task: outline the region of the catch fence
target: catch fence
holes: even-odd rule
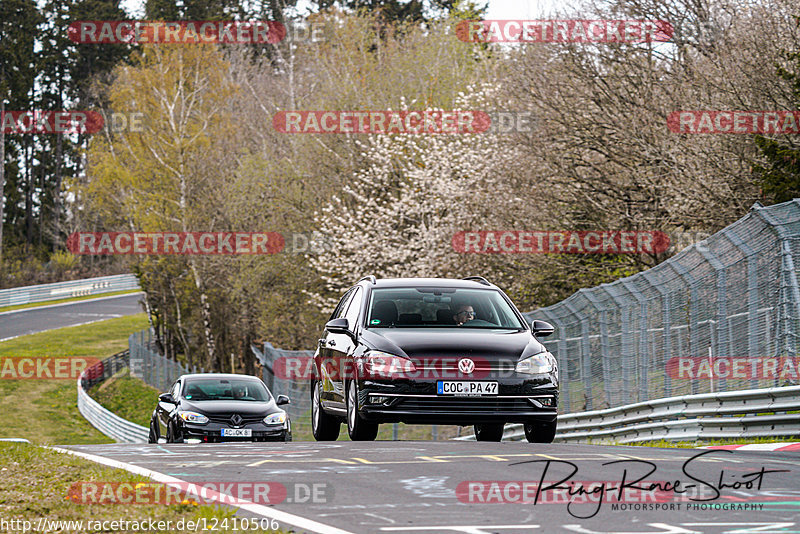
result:
[[[800,199],[767,207],[756,204],[742,219],[647,271],[590,289],[583,289],[557,304],[525,314],[528,318],[545,320],[555,325],[555,335],[541,340],[558,361],[561,381],[560,413],[605,409],[663,397],[794,385],[798,383],[798,311],[800,304],[796,264],[800,259]]]

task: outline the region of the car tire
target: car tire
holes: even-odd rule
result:
[[[184,442],[183,438],[180,434],[175,428],[174,423],[169,423],[167,430],[167,437],[166,439],[167,443],[182,443]]]
[[[496,442],[500,442],[502,439],[504,431],[504,424],[500,423],[501,424],[478,424],[474,425],[474,430],[476,441]]]
[[[312,401],[311,403],[312,433],[316,441],[333,441],[337,440],[340,432],[341,423],[339,419],[324,412],[321,403],[321,382],[315,380],[312,385]]]
[[[353,441],[375,441],[379,428],[379,424],[366,421],[362,418],[357,409],[357,385],[356,381],[350,381],[347,385],[346,403],[347,411],[347,422],[349,438]]]
[[[157,444],[158,442],[158,435],[156,427],[154,424],[154,420],[152,418],[149,426],[148,443],[153,444]]]
[[[556,421],[548,422],[537,422],[526,423],[523,425],[526,438],[529,443],[552,443],[555,437],[557,425]]]

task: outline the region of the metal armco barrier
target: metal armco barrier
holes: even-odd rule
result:
[[[77,404],[80,412],[92,425],[103,433],[119,442],[130,443],[147,443],[149,429],[121,418],[102,406],[89,396],[87,392],[92,386],[107,379],[120,370],[129,366],[129,351],[127,350],[112,356],[85,370],[77,380]]]
[[[0,290],[0,307],[28,304],[91,295],[100,295],[113,292],[140,289],[138,281],[133,274],[124,274],[63,282],[6,289]]]
[[[558,417],[558,430],[554,441],[561,442],[626,443],[663,440],[674,441],[692,441],[700,439],[726,439],[800,436],[800,413],[790,413],[800,411],[800,386],[781,387],[672,397],[601,410],[562,415]],[[525,439],[522,424],[507,425],[504,436],[505,440],[516,441]],[[467,436],[457,439],[470,440],[475,436]]]

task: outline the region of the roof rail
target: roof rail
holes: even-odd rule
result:
[[[482,284],[488,286],[492,284],[485,278],[480,276],[467,276],[469,277],[464,277],[463,280],[467,280],[476,281]]]
[[[376,277],[373,275],[368,275],[366,276],[365,276],[358,281],[359,283],[362,281],[366,280],[370,281],[373,285],[377,283]]]

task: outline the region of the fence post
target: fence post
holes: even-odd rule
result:
[[[716,335],[716,343],[714,343],[714,354],[716,358],[723,358],[729,356],[726,349],[728,332],[727,321],[727,281],[725,269],[720,260],[715,256],[703,245],[699,243],[695,246],[705,260],[710,264],[715,271],[717,280],[717,318],[715,327]],[[717,391],[727,391],[727,380],[724,378],[715,379]]]
[[[627,404],[631,403],[631,395],[633,388],[631,375],[634,365],[634,359],[632,338],[631,319],[630,317],[631,309],[620,295],[617,294],[617,286],[610,284],[602,284],[599,288],[606,292],[615,303],[620,313],[621,324],[620,327],[621,344],[620,356],[621,378],[622,382],[621,395],[621,404]]]
[[[702,356],[699,345],[698,311],[699,299],[697,288],[697,281],[691,274],[686,267],[675,258],[666,262],[685,283],[689,290],[689,316],[687,322],[687,327],[689,331],[690,351],[693,358],[697,361]],[[692,394],[698,394],[698,380],[691,380],[691,387]],[[685,254],[691,250],[695,245],[692,245],[680,254]]]
[[[599,300],[592,289],[583,288],[577,292],[582,295],[591,303],[598,317],[595,323],[599,323],[599,331],[601,367],[601,376],[600,378],[603,388],[604,399],[606,407],[610,407],[612,400],[612,390],[609,353],[609,346],[606,309],[600,306]],[[587,347],[590,347],[587,333]]]
[[[558,330],[558,338],[552,341],[556,342],[557,347],[556,356],[559,368],[559,378],[560,390],[559,411],[562,413],[567,413],[571,411],[568,365],[567,360],[566,337],[566,331],[560,318],[553,313],[552,307],[535,310],[547,318]]]
[[[581,340],[580,344],[581,360],[580,366],[583,385],[584,399],[583,411],[592,410],[593,400],[591,364],[591,354],[589,340],[589,320],[587,316],[579,311],[567,299],[564,303],[567,310],[576,318],[580,320],[581,328]]]
[[[647,343],[647,334],[648,316],[647,301],[643,296],[640,289],[633,283],[631,279],[623,279],[619,282],[637,302],[639,306],[639,340],[638,349],[634,358],[635,365],[638,377],[638,396],[637,401],[644,401],[649,399],[649,379],[648,374],[650,370],[648,358],[649,353]],[[637,274],[630,278],[636,278],[641,276]]]
[[[671,317],[670,294],[663,286],[663,282],[658,274],[652,274],[655,272],[651,269],[641,273],[642,278],[653,288],[660,294],[662,311],[661,325],[663,329],[663,356],[660,361],[664,379],[662,397],[668,397],[672,395],[671,378],[666,368],[666,364],[672,356],[671,341]],[[651,361],[654,362],[657,358],[657,351],[653,350]],[[659,280],[652,280],[657,277]]]
[[[745,256],[747,263],[747,274],[748,286],[747,290],[748,344],[748,357],[756,357],[758,350],[758,330],[757,326],[759,293],[758,284],[758,269],[756,252],[735,232],[733,227],[727,227],[720,232],[726,238]],[[759,384],[758,378],[752,377],[749,384],[753,388],[757,388]]]

